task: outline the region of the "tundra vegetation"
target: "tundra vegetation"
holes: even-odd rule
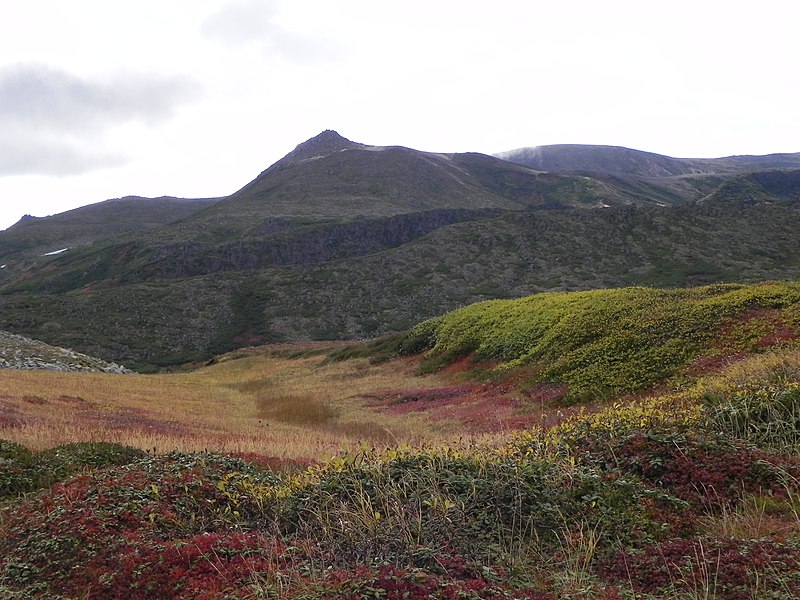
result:
[[[800,284],[772,283],[666,290],[639,288],[551,294],[475,304],[420,324],[407,333],[367,343],[286,345],[240,350],[192,370],[156,375],[4,372],[0,456],[0,596],[11,598],[330,598],[711,599],[800,598],[800,378]]]

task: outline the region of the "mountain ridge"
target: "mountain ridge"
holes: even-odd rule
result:
[[[777,169],[788,168],[795,169],[800,168],[800,153],[774,153],[763,155],[734,155],[710,158],[681,158],[619,146],[584,144],[553,144],[549,145],[524,147],[498,153],[493,156],[543,170],[599,172],[632,174],[641,176],[662,177],[729,172],[752,169],[757,170],[765,166]],[[650,171],[637,171],[636,165],[650,166]]]
[[[0,327],[147,369],[202,358],[246,344],[274,341],[368,337],[405,329],[424,319],[482,299],[515,297],[548,290],[562,291],[631,285],[672,286],[795,278],[800,274],[800,249],[792,241],[800,223],[800,170],[767,169],[669,176],[688,169],[668,157],[622,149],[633,163],[645,161],[640,171],[663,175],[646,177],[633,173],[549,172],[478,153],[428,153],[398,146],[366,146],[328,130],[304,142],[231,196],[203,201],[121,199],[23,224],[0,234]],[[750,165],[790,164],[795,154],[725,162],[718,170]],[[127,223],[114,223],[115,207],[131,205]],[[667,159],[666,171],[645,162]],[[138,209],[150,210],[151,219],[136,219]],[[87,211],[106,210],[94,222]],[[175,219],[175,206],[186,211]]]

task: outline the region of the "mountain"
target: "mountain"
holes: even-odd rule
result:
[[[603,184],[587,178],[539,172],[481,154],[433,154],[400,147],[377,147],[354,143],[329,130],[302,144],[233,195],[201,207],[163,227],[149,227],[104,238],[83,249],[69,246],[66,234],[57,241],[40,235],[38,239],[47,239],[47,250],[36,257],[36,264],[20,260],[17,226],[0,235],[0,258],[6,266],[3,273],[9,291],[34,291],[63,292],[104,281],[131,283],[159,277],[177,278],[223,272],[237,272],[295,264],[313,264],[366,254],[399,246],[450,223],[493,217],[501,212],[581,206],[610,206],[629,202]],[[50,252],[70,248],[55,261]],[[62,224],[54,217],[51,229],[62,230]],[[82,217],[81,208],[72,216]]]
[[[225,198],[195,201],[170,199],[114,201],[35,221],[25,220],[0,235],[0,327],[146,370],[202,358],[240,346],[271,341],[369,337],[406,329],[421,320],[483,299],[516,297],[548,290],[575,290],[632,285],[680,286],[732,281],[796,278],[800,270],[800,249],[795,242],[800,220],[796,198],[800,171],[772,169],[769,165],[791,165],[792,157],[729,157],[712,167],[624,149],[557,147],[563,173],[547,171],[476,153],[448,154],[423,152],[398,146],[380,147],[353,142],[330,130],[301,144],[238,191]]]
[[[612,192],[600,184],[569,176],[542,173],[486,155],[429,153],[398,146],[380,147],[351,142],[333,131],[326,131],[300,145],[241,189],[193,220],[195,225],[211,226],[223,216],[241,223],[244,233],[254,233],[266,218],[289,218],[315,221],[337,219],[378,218],[429,210],[452,209],[477,210],[491,209],[518,210],[555,205],[598,204],[608,201]]]
[[[122,198],[113,199],[72,210],[49,217],[39,218],[26,215],[18,222],[4,231],[0,231],[0,262],[27,257],[35,257],[64,248],[73,248],[90,245],[101,240],[124,234],[137,233],[181,220],[215,203],[220,199],[186,199],[170,197],[150,198],[130,196]]]
[[[800,170],[800,153],[776,154],[761,156],[732,156],[720,158],[676,158],[622,147],[594,145],[549,145],[523,148],[497,154],[499,158],[543,171],[578,174],[589,174],[610,185],[615,185],[655,202],[672,204],[687,201],[698,201],[715,191],[729,176],[757,171]]]
[[[761,156],[732,156],[720,158],[675,158],[658,154],[614,146],[572,144],[568,145],[551,145],[522,148],[496,154],[500,158],[539,170],[566,173],[586,172],[657,178],[692,175],[717,174],[776,169],[800,169],[800,153],[776,154]]]

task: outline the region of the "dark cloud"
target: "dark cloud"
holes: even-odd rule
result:
[[[113,127],[132,122],[155,124],[170,118],[176,106],[189,100],[198,93],[198,87],[188,80],[137,75],[99,80],[87,79],[39,63],[27,63],[0,67],[0,174],[24,174],[31,173],[64,175],[122,163],[122,156],[99,151],[104,134]]]
[[[130,121],[158,122],[171,116],[176,105],[184,102],[197,92],[197,86],[185,80],[132,75],[104,81],[95,81],[81,78],[61,70],[35,63],[13,65],[0,69],[0,122],[7,120],[50,130],[82,130]]]
[[[276,21],[278,2],[271,0],[233,0],[207,19],[202,26],[202,31],[209,37],[228,45],[256,44],[261,46],[265,54],[298,63],[327,62],[341,53],[341,47],[329,38],[319,35],[311,35],[287,30]]]

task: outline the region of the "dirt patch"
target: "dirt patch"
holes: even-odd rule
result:
[[[240,459],[264,469],[282,473],[289,473],[302,471],[311,466],[322,464],[318,461],[310,458],[293,458],[279,457],[251,452],[237,452],[228,454],[228,456]]]
[[[63,405],[75,407],[84,407],[90,404],[88,401],[81,397],[64,395],[62,395],[52,400],[55,402]]]
[[[42,397],[26,395],[22,397],[22,401],[29,404],[39,405],[43,405],[48,404],[48,401]]]
[[[474,384],[459,385],[427,388],[394,390],[362,396],[367,402],[368,407],[387,409],[394,414],[406,414],[410,412],[426,411],[464,402],[474,398],[481,393],[481,386]]]

